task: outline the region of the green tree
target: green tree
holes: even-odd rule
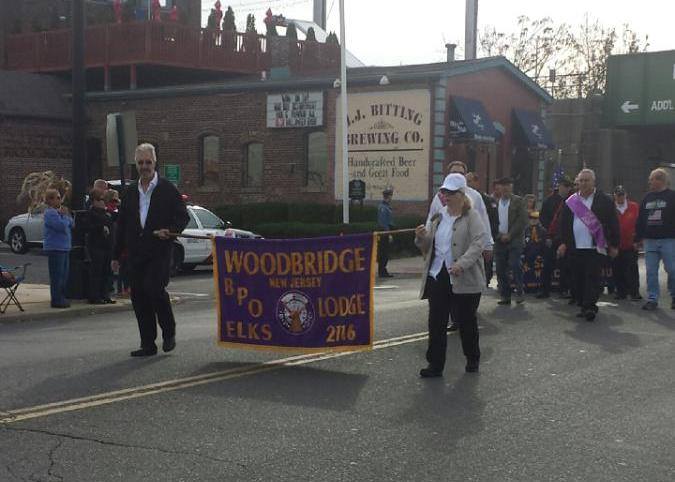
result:
[[[290,40],[297,41],[298,37],[297,33],[297,29],[294,23],[290,23],[287,28],[286,31],[286,37]]]
[[[223,25],[223,31],[236,31],[235,16],[234,12],[231,6],[228,6],[224,16]]]
[[[249,33],[257,33],[257,31],[255,25],[255,17],[252,13],[247,15],[246,26],[246,32]]]

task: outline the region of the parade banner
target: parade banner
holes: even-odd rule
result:
[[[216,237],[213,241],[214,257],[214,275],[218,304],[218,341],[221,346],[278,351],[312,352],[361,350],[372,348],[374,307],[373,298],[376,255],[376,234],[369,234],[290,240],[269,240]]]

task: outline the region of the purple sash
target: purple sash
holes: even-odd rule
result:
[[[589,230],[599,250],[606,250],[607,244],[604,234],[603,227],[594,212],[585,205],[578,194],[574,194],[566,199],[566,204],[571,210],[583,223]]]

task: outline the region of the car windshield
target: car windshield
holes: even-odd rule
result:
[[[193,209],[193,212],[197,217],[201,223],[204,229],[219,229],[224,227],[225,223],[217,216],[211,212],[202,208],[197,209]]]

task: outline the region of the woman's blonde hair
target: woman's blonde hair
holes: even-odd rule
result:
[[[466,215],[471,208],[472,208],[472,204],[471,200],[466,194],[464,191],[459,191],[459,192],[463,198],[462,207],[462,215]]]

